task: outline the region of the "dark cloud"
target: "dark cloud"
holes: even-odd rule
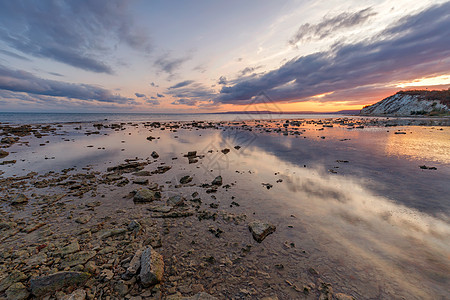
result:
[[[171,89],[176,89],[187,86],[193,83],[195,81],[191,80],[187,80],[180,82],[168,88]]]
[[[161,98],[166,97],[162,94],[157,93],[157,97]]]
[[[136,91],[135,95],[136,97],[141,98],[145,97],[145,94],[137,93]]]
[[[240,76],[244,76],[257,70],[258,69],[262,68],[264,66],[257,66],[255,67],[247,67],[240,71]]]
[[[296,33],[289,41],[290,45],[295,45],[301,41],[306,41],[314,39],[321,39],[326,37],[332,34],[341,29],[353,27],[357,25],[361,24],[365,22],[372,16],[377,15],[371,8],[367,8],[357,12],[349,13],[345,12],[333,17],[325,17],[320,23],[312,25],[308,23],[301,25]]]
[[[171,75],[177,70],[181,67],[182,64],[191,59],[191,57],[189,56],[179,58],[175,58],[169,57],[171,56],[167,54],[162,56],[161,56],[154,62],[154,66],[155,66],[161,70]]]
[[[227,84],[227,80],[225,76],[221,76],[219,79],[218,84],[222,85],[226,85]]]
[[[146,98],[148,99],[146,99],[146,103],[156,106],[156,105],[160,105],[160,102],[157,100],[153,98],[155,97],[151,97],[151,99]]]
[[[366,41],[353,44],[336,44],[331,50],[300,57],[289,61],[279,68],[266,73],[260,76],[244,78],[234,85],[222,88],[219,95],[214,99],[216,103],[228,103],[243,104],[252,102],[261,91],[265,91],[274,101],[305,101],[314,95],[351,89],[368,85],[383,84],[387,85],[393,82],[416,79],[421,77],[445,74],[450,70],[450,15],[446,12],[450,11],[450,2],[440,5],[435,5],[417,14],[406,17],[393,24],[379,36]]]
[[[147,52],[151,47],[148,39],[145,33],[134,25],[134,21],[128,11],[128,1],[116,0],[108,0],[90,1],[86,0],[74,1],[35,1],[17,0],[15,1],[2,1],[0,12],[0,39],[14,49],[29,55],[51,59],[77,68],[100,73],[113,73],[111,66],[104,59],[105,55],[111,52],[117,44],[125,44],[134,49]]]
[[[118,103],[126,103],[133,99],[123,97],[119,95],[110,93],[110,91],[97,86],[86,84],[77,84],[45,79],[36,76],[28,72],[17,70],[12,70],[0,65],[0,90],[26,93],[34,95],[38,95],[58,97],[71,98],[88,101],[94,101]]]
[[[193,99],[188,99],[182,98],[184,99],[179,99],[172,102],[171,104],[176,105],[180,105],[195,106],[197,105],[197,101]]]

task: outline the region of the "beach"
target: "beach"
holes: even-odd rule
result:
[[[450,130],[448,118],[370,118],[338,116],[316,118],[236,116],[225,120],[138,120],[117,122],[105,119],[85,122],[18,123],[1,121],[0,198],[0,298],[19,292],[31,298],[61,299],[75,293],[84,294],[87,299],[230,299],[447,299],[450,280],[450,185]],[[144,275],[146,263],[151,270]]]

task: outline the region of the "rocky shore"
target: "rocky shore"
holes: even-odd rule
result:
[[[323,130],[333,126],[356,130],[373,126],[386,127],[419,125],[449,126],[449,119],[406,119],[342,118],[322,120],[282,120],[226,122],[149,122],[141,124],[122,123],[27,125],[16,126],[0,123],[1,146],[0,153],[0,299],[225,299],[347,299],[366,298],[359,289],[344,284],[335,286],[308,259],[311,255],[310,250],[288,240],[280,241],[277,233],[292,229],[296,216],[292,215],[283,223],[274,223],[252,207],[259,197],[269,197],[270,189],[283,179],[269,183],[260,179],[262,186],[253,194],[242,194],[246,184],[245,177],[240,180],[214,169],[218,161],[245,150],[248,139],[226,147],[206,149],[193,149],[170,157],[158,150],[159,132],[169,131],[174,139],[183,139],[182,131],[198,132],[200,137],[204,130],[236,130],[255,133],[275,133],[285,136],[303,136],[302,125],[307,124]],[[95,157],[80,165],[45,171],[38,170],[17,176],[20,157],[31,156],[33,147],[49,147],[57,141],[76,142],[83,137],[120,134],[128,129],[148,132],[145,139],[138,135],[140,145],[146,145],[142,157],[131,156],[119,161],[112,161],[107,165],[98,165]],[[107,152],[107,146],[91,144],[85,147]],[[236,176],[251,174],[251,170],[235,170]],[[119,154],[127,156],[126,143],[122,141],[124,149]],[[45,160],[53,160],[54,156],[45,156]],[[205,161],[215,162],[205,167]],[[388,297],[388,291],[379,294]]]

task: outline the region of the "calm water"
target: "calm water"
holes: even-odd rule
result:
[[[79,169],[88,165],[103,172],[107,167],[134,157],[147,158],[154,149],[161,155],[160,160],[173,166],[172,170],[160,178],[162,184],[169,179],[176,183],[182,175],[190,174],[196,183],[206,182],[218,174],[222,175],[225,182],[236,182],[232,190],[240,204],[241,212],[253,212],[259,217],[275,223],[278,229],[271,241],[264,241],[265,246],[276,254],[278,246],[288,239],[308,252],[311,265],[315,265],[325,278],[348,293],[363,298],[396,298],[405,297],[409,299],[444,299],[449,297],[448,288],[450,281],[450,133],[449,127],[398,127],[394,130],[378,127],[351,130],[337,126],[322,130],[316,125],[302,126],[303,134],[296,137],[256,129],[248,131],[225,126],[222,130],[180,129],[176,132],[155,129],[151,130],[142,126],[130,126],[121,131],[102,130],[100,135],[85,136],[83,130],[94,128],[88,124],[80,131],[73,130],[73,125],[67,124],[57,130],[66,136],[46,136],[39,140],[28,137],[23,138],[29,145],[14,145],[8,158],[17,160],[16,165],[0,166],[4,177],[34,171],[42,173],[75,166]],[[206,156],[197,164],[188,165],[182,155],[193,149]],[[291,265],[296,263],[293,257],[276,257]],[[420,165],[434,166],[438,170],[421,170]],[[268,191],[260,183],[271,183],[274,187]],[[145,139],[149,134],[160,138],[150,142]],[[232,149],[226,156],[219,151],[224,147]],[[407,131],[404,135],[393,134],[397,130]],[[146,114],[132,117],[146,119]],[[241,145],[241,150],[233,150],[235,145]],[[192,118],[185,115],[179,118]],[[119,115],[117,121],[125,115]]]
[[[149,113],[61,113],[8,113],[0,112],[0,123],[21,124],[68,123],[77,122],[100,122],[104,121],[113,122],[141,122],[164,121],[227,121],[257,119],[295,119],[304,118],[313,119],[339,117],[341,115],[320,115],[284,114],[267,113],[265,114],[224,114],[213,113],[197,114],[171,114]]]

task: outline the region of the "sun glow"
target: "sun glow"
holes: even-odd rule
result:
[[[441,76],[422,78],[414,80],[411,82],[402,82],[394,85],[397,87],[403,88],[407,87],[420,86],[432,86],[450,84],[450,75],[441,75]]]

